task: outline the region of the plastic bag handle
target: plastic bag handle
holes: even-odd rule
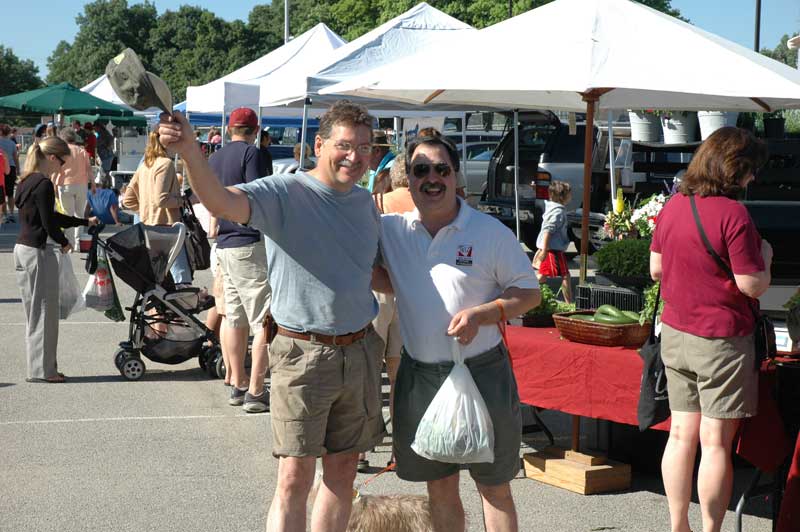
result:
[[[452,349],[453,359],[455,364],[463,364],[464,360],[462,352],[460,343],[458,341],[457,337],[452,337]]]

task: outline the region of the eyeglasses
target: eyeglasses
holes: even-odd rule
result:
[[[414,177],[420,179],[429,175],[432,169],[442,177],[446,178],[451,175],[452,171],[451,167],[446,163],[437,163],[432,165],[427,163],[419,163],[412,166],[412,173]]]
[[[64,166],[65,165],[65,161],[62,157],[58,155],[54,155],[55,158],[60,162],[60,166]]]
[[[349,154],[355,151],[359,155],[370,155],[373,148],[371,144],[362,144],[355,146],[348,142],[337,142],[333,145],[338,151]]]

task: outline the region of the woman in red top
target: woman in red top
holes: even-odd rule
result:
[[[698,149],[679,187],[679,192],[665,206],[658,218],[651,247],[650,268],[653,280],[661,280],[661,293],[665,303],[662,319],[662,356],[667,372],[669,402],[672,413],[670,435],[662,460],[662,475],[669,506],[673,532],[689,532],[688,511],[692,490],[693,470],[698,440],[702,450],[697,484],[704,532],[719,532],[731,496],[733,473],[731,461],[731,446],[741,419],[756,415],[758,394],[753,335],[754,319],[752,308],[770,284],[771,246],[759,236],[745,207],[734,199],[748,184],[767,157],[765,145],[746,130],[729,127],[716,131]],[[734,283],[707,251],[699,232],[689,198],[694,197],[703,228],[713,248],[734,273]]]

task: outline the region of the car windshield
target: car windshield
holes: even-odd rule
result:
[[[519,187],[520,197],[531,199],[534,193],[531,183],[537,172],[540,159],[545,148],[557,132],[559,128],[558,124],[546,123],[544,124],[523,124],[519,133],[519,159],[520,163],[519,180]],[[514,139],[513,134],[509,134],[500,155],[500,164],[496,165],[495,194],[501,197],[513,197],[514,191]]]

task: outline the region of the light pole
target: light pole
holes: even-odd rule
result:
[[[289,42],[290,37],[289,22],[289,0],[284,0],[284,40],[285,44]]]
[[[755,22],[754,45],[754,51],[759,52],[760,46],[760,28],[761,6],[761,0],[756,0]]]

